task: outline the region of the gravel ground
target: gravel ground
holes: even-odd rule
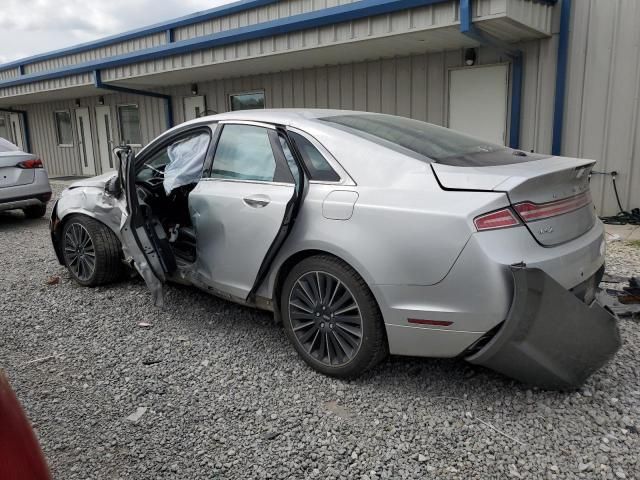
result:
[[[132,280],[102,288],[89,289],[78,286],[55,260],[45,219],[30,221],[17,214],[0,214],[0,361],[37,432],[55,479],[245,478],[640,478],[640,325],[631,319],[620,321],[624,345],[612,363],[592,377],[580,392],[562,393],[531,390],[500,375],[453,360],[392,358],[358,381],[337,381],[313,372],[300,361],[268,314],[252,311],[187,288],[169,286],[165,311],[154,308],[142,281]],[[614,241],[609,246],[610,272],[625,274],[640,273],[640,249]],[[49,276],[60,276],[60,284],[47,285]],[[152,327],[140,328],[138,322],[149,322]]]

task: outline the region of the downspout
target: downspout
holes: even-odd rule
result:
[[[502,52],[511,59],[512,65],[511,111],[509,134],[509,147],[516,149],[520,148],[520,136],[521,114],[523,75],[523,53],[521,50],[512,48],[507,44],[476,28],[472,22],[472,0],[460,0],[460,29],[461,33],[478,42],[482,45],[497,49]]]
[[[94,83],[96,88],[144,96],[162,99],[166,101],[166,111],[165,109],[167,129],[174,126],[173,110],[172,99],[170,95],[125,87],[104,83],[101,81],[101,72],[98,70],[94,70]]]
[[[571,0],[563,0],[561,7],[560,28],[557,55],[557,62],[554,105],[552,148],[552,155],[560,155],[562,150],[563,129],[564,121],[564,109],[566,89],[566,81],[568,57],[569,37],[569,31],[571,11]]]
[[[13,113],[22,114],[22,118],[23,122],[26,151],[29,153],[33,153],[32,150],[30,130],[27,111],[23,110],[0,108],[1,112]]]

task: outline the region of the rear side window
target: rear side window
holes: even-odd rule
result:
[[[311,180],[333,182],[340,181],[340,177],[333,169],[319,150],[306,138],[294,132],[288,133],[296,146],[309,173]]]
[[[515,151],[509,148],[465,135],[450,129],[419,121],[402,117],[379,114],[362,114],[360,115],[342,115],[322,118],[320,119],[362,137],[416,158],[428,162],[434,161],[438,163],[455,166],[487,166],[520,163],[539,159],[543,156]]]

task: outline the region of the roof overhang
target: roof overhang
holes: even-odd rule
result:
[[[100,92],[93,84],[93,72],[100,69],[106,82],[123,85],[157,87],[206,80],[346,63],[365,60],[477,46],[477,42],[460,33],[455,0],[361,0],[356,2],[185,40],[129,53],[7,79],[0,81],[0,105],[37,103],[51,100],[95,95]],[[509,43],[548,36],[544,28],[535,28],[516,14],[509,14],[508,6],[532,2],[528,0],[505,0],[505,10],[474,18],[474,25]],[[396,19],[404,18],[400,13],[406,11],[409,18],[411,12],[428,6],[441,7],[448,16],[438,24],[416,27],[407,19],[407,25],[394,31],[391,16],[389,31],[366,33],[359,38],[355,33],[354,22],[365,22],[395,13]],[[349,36],[308,46],[303,40],[301,46],[288,48],[291,35],[304,35],[308,32],[341,27],[349,24],[354,32]],[[223,49],[240,45],[248,45],[246,55],[228,58]],[[210,61],[185,65],[184,58],[195,57],[210,52]],[[262,49],[263,44],[274,44],[286,37],[287,49]],[[250,45],[260,44],[257,52],[250,53]],[[223,55],[215,54],[222,50]]]

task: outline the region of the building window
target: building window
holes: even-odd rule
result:
[[[71,120],[71,116],[69,111],[54,111],[55,124],[58,144],[60,146],[73,146],[73,137]]]
[[[258,92],[250,92],[234,94],[229,94],[229,106],[231,111],[253,109],[265,109],[265,96],[263,91]]]
[[[120,105],[118,108],[118,116],[120,128],[120,138],[122,142],[128,145],[133,145],[138,146],[142,145],[139,110],[137,105]]]

